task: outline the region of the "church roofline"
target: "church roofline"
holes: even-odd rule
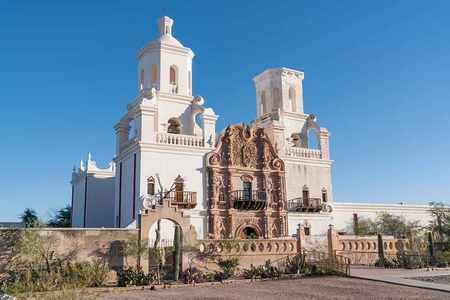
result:
[[[277,68],[270,68],[265,70],[261,73],[253,77],[253,81],[255,82],[261,79],[265,76],[269,74],[275,73],[275,74],[279,73],[281,74],[285,73],[288,74],[292,74],[296,76],[300,79],[303,80],[304,78],[304,72],[302,71],[292,69],[284,67],[279,67]]]

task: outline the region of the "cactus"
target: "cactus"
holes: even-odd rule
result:
[[[434,244],[432,234],[432,232],[428,232],[428,244],[430,260],[430,261],[433,265],[435,261]]]
[[[179,225],[175,226],[174,242],[175,242],[174,246],[175,250],[174,269],[174,279],[176,282],[179,278],[181,262],[182,251],[182,237],[181,228]]]
[[[385,265],[384,247],[383,243],[383,239],[381,234],[379,233],[377,237],[378,239],[378,249],[379,261],[379,265],[384,267]]]

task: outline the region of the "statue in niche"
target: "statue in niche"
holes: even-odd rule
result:
[[[216,223],[216,232],[219,238],[221,239],[225,238],[226,234],[226,230],[223,218],[217,218]]]
[[[276,237],[280,234],[278,234],[279,230],[278,232],[278,227],[275,221],[272,225],[271,230],[272,237]]]

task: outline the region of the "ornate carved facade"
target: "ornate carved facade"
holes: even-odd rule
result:
[[[243,125],[229,125],[221,135],[216,149],[207,156],[208,186],[208,197],[209,237],[214,239],[229,238],[273,238],[287,236],[288,231],[285,178],[285,168],[284,163],[278,156],[263,128],[251,127]]]

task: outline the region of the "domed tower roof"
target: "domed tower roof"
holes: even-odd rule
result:
[[[180,47],[184,47],[172,34],[172,28],[174,21],[170,17],[164,16],[158,19],[159,37],[155,40],[151,42],[151,44],[155,43],[159,43],[164,44]]]

